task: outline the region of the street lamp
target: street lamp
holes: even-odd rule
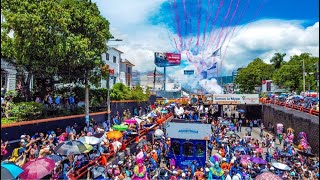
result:
[[[107,108],[108,116],[108,120],[109,130],[111,127],[111,109],[110,105],[111,107],[110,94],[110,73],[108,73],[107,80]],[[112,38],[107,41],[115,41],[119,42],[120,41],[124,41],[121,39],[116,39]],[[109,44],[107,47],[111,47]]]
[[[303,93],[305,96],[305,64],[304,59],[302,60],[303,66],[302,65],[303,70]]]

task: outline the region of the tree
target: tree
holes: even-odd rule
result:
[[[1,3],[1,12],[6,21],[1,24],[1,57],[13,64],[17,68],[18,74],[22,75],[22,85],[23,93],[28,101],[30,98],[30,83],[32,76],[48,77],[52,77],[55,73],[57,69],[56,66],[59,56],[63,54],[63,49],[60,42],[64,39],[63,34],[66,33],[67,25],[71,20],[68,12],[64,10],[58,1],[52,0],[39,1],[23,0],[3,0]]]
[[[114,100],[127,100],[131,99],[131,93],[129,88],[123,84],[121,83],[116,83],[112,88],[110,94],[111,99]]]
[[[320,58],[311,56],[311,54],[307,53],[302,53],[300,56],[296,55],[292,56],[288,62],[277,70],[274,74],[273,77],[273,81],[278,85],[288,89],[292,91],[296,91],[300,92],[303,88],[303,77],[302,60],[306,61],[305,62],[306,82],[307,86],[309,83],[311,89],[315,90],[316,88],[316,81],[314,76],[313,75],[309,75],[310,73],[314,73],[313,65],[319,61],[319,59]]]
[[[267,64],[263,62],[263,60],[257,58],[250,63],[249,63],[247,67],[241,69],[235,79],[235,82],[238,86],[241,92],[246,93],[251,93],[253,92],[255,87],[260,86],[261,86],[261,81],[265,79],[269,79],[272,77],[272,73],[273,69],[272,65]]]
[[[102,70],[104,65],[101,54],[106,51],[106,43],[108,39],[112,37],[109,31],[109,22],[101,16],[96,4],[85,0],[46,0],[42,1],[20,0],[3,0],[1,3],[1,9],[6,21],[2,26],[1,42],[7,46],[1,53],[2,56],[12,60],[18,67],[28,72],[28,77],[27,81],[30,81],[32,75],[43,75],[51,77],[54,75],[64,82],[68,82],[81,83],[85,84],[86,119],[88,117],[89,109],[89,83],[96,84],[100,82],[102,76],[106,76],[108,72]],[[10,31],[14,32],[12,38],[7,35]]]
[[[285,62],[284,63],[284,58],[286,55],[286,53],[275,53],[273,57],[272,57],[270,61],[273,65],[275,69],[276,70],[280,68]]]

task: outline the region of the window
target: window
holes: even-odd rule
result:
[[[128,67],[127,69],[127,73],[131,74],[131,67]]]
[[[109,60],[109,53],[106,53],[106,60],[110,61]]]
[[[196,146],[196,156],[199,157],[204,157],[205,153],[205,147],[203,143],[197,143]]]
[[[116,60],[116,56],[113,56],[113,63],[114,63],[118,62]]]
[[[172,143],[172,151],[174,155],[180,155],[180,143],[176,141]]]
[[[193,156],[194,152],[193,145],[193,143],[189,142],[185,142],[183,145],[183,155],[186,156],[190,156],[188,157]]]

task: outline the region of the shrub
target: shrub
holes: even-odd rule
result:
[[[37,119],[41,117],[44,110],[44,105],[39,103],[33,102],[20,102],[22,103],[12,104],[12,105],[9,111],[9,115],[15,117],[20,121],[24,120]]]

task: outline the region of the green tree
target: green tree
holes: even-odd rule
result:
[[[286,55],[286,53],[275,53],[273,57],[272,57],[270,61],[273,65],[276,71],[278,69],[285,63],[284,58]]]
[[[262,60],[258,58],[257,58],[250,63],[249,63],[247,67],[241,69],[235,79],[235,83],[237,84],[239,88],[242,93],[251,93],[253,92],[255,87],[260,86],[261,86],[261,81],[265,79],[270,79],[272,76],[273,69],[272,65],[268,64],[267,64]]]
[[[127,100],[131,99],[132,95],[131,97],[131,92],[129,88],[123,84],[121,83],[115,83],[110,92],[110,96],[111,100]]]
[[[60,45],[61,40],[63,40],[63,34],[66,33],[68,25],[71,21],[69,13],[62,8],[58,1],[52,0],[39,1],[23,0],[3,0],[1,3],[1,12],[6,21],[1,23],[1,57],[13,64],[17,68],[18,74],[22,75],[22,83],[23,93],[28,101],[30,98],[30,83],[33,75],[40,77],[50,77],[55,74],[57,69],[55,65],[59,59],[59,55],[63,54],[63,49]]]
[[[144,101],[148,100],[149,95],[147,91],[149,89],[147,89],[145,94],[144,91],[142,87],[140,86],[136,86],[132,88],[131,91],[131,98],[134,100],[140,101]]]
[[[310,73],[314,73],[313,65],[319,61],[319,59],[320,58],[311,56],[311,54],[307,53],[303,53],[300,55],[296,55],[292,56],[288,62],[284,65],[279,68],[273,75],[273,81],[279,86],[281,86],[290,90],[293,91],[301,92],[303,89],[303,77],[302,60],[305,60],[306,84],[306,90],[309,84],[310,85],[310,89],[315,90],[316,88],[316,81],[313,75],[309,75]]]
[[[1,52],[1,56],[5,57],[15,63],[16,67],[28,72],[28,77],[26,81],[26,88],[29,86],[32,75],[42,75],[50,77],[56,75],[62,82],[79,82],[85,84],[85,88],[86,116],[89,112],[89,80],[91,84],[97,84],[101,81],[101,76],[107,76],[107,72],[102,70],[104,65],[101,54],[106,51],[106,43],[108,39],[112,37],[109,31],[109,22],[101,16],[96,4],[86,0],[46,0],[42,1],[20,0],[3,0],[1,3],[1,10],[7,22],[1,24],[2,33],[1,34],[1,41],[6,47]],[[13,37],[8,36],[8,33],[13,31]]]

